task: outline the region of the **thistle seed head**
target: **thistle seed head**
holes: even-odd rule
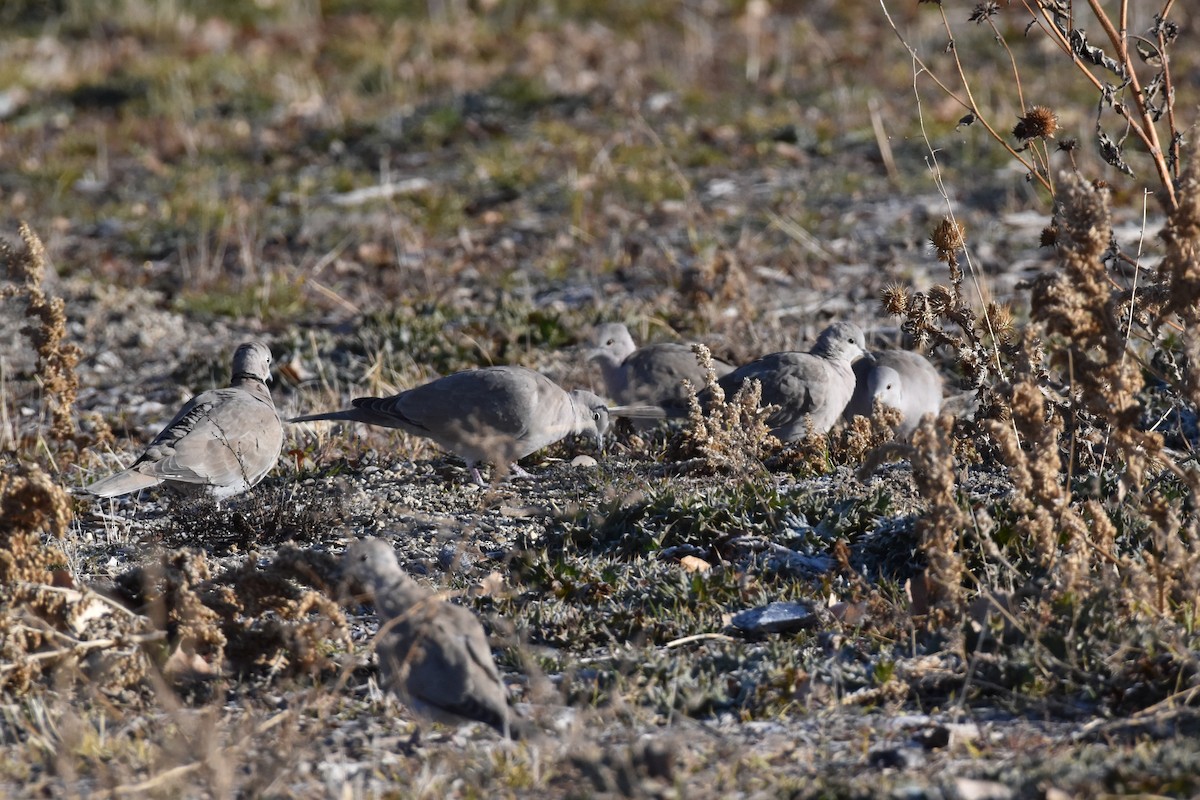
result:
[[[1013,136],[1022,141],[1027,141],[1039,138],[1052,138],[1057,131],[1059,126],[1057,115],[1049,108],[1041,106],[1033,106],[1024,116],[1020,117],[1012,132]]]

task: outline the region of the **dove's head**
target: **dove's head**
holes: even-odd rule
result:
[[[357,589],[372,590],[377,586],[386,585],[403,574],[391,547],[386,541],[376,538],[366,538],[352,543],[346,550],[342,558],[342,579],[350,583],[352,592]]]
[[[867,376],[867,385],[868,395],[873,403],[877,400],[886,406],[893,408],[901,408],[902,394],[901,376],[898,371],[891,367],[878,365]]]
[[[596,439],[599,446],[603,444],[603,438],[610,424],[610,417],[607,401],[590,392],[582,390],[576,390],[571,393],[578,415],[576,432],[592,434]]]
[[[838,322],[829,326],[821,333],[812,349],[811,353],[831,360],[851,363],[864,355],[866,351],[865,338],[861,329],[855,324],[848,322]]]
[[[234,379],[241,377],[250,377],[266,382],[271,380],[270,368],[272,361],[270,349],[262,342],[254,341],[240,345],[234,355],[233,360],[232,375]]]
[[[597,326],[593,331],[588,343],[587,351],[589,361],[607,361],[613,364],[619,364],[637,349],[629,331],[625,325],[620,323],[608,323]]]

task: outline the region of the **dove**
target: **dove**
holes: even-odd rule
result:
[[[658,343],[637,348],[626,326],[620,323],[609,323],[595,327],[587,351],[589,360],[599,365],[610,397],[621,404],[653,404],[672,411],[687,413],[688,395],[683,383],[686,378],[696,392],[705,386],[705,373],[690,345],[677,343]],[[732,371],[734,366],[714,359],[715,372],[718,378]]]
[[[901,423],[896,432],[903,438],[909,437],[925,414],[937,415],[941,409],[943,397],[943,379],[934,366],[923,356],[915,352],[900,350],[888,350],[869,354],[854,365],[857,382],[854,394],[843,413],[847,420],[856,415],[871,416],[875,399],[901,412]]]
[[[609,424],[609,414],[663,416],[659,409],[609,408],[604,400],[582,389],[568,392],[540,373],[519,366],[494,366],[455,373],[387,398],[365,397],[352,400],[352,409],[293,417],[288,422],[342,420],[400,429],[414,435],[431,439],[441,447],[464,458],[476,483],[485,485],[477,467],[481,462],[512,463],[571,434],[589,433],[600,442]],[[516,474],[526,474],[514,465]]]
[[[114,497],[163,483],[182,491],[207,491],[218,501],[242,493],[259,482],[275,466],[282,448],[283,436],[282,425],[266,383],[270,378],[271,352],[261,341],[239,345],[233,357],[231,382],[228,388],[205,391],[190,400],[155,438],[144,452],[129,468],[84,487],[83,492],[100,497]]]
[[[847,322],[839,322],[826,327],[808,353],[789,351],[769,354],[740,367],[718,381],[727,397],[732,397],[745,382],[752,379],[760,380],[762,387],[761,404],[780,407],[766,419],[773,434],[783,441],[794,441],[804,438],[810,430],[818,434],[825,434],[841,416],[854,391],[856,378],[851,364],[865,352],[864,335],[857,325]]]
[[[383,684],[415,712],[437,721],[453,724],[474,721],[486,723],[510,739],[507,692],[492,656],[488,640],[480,621],[470,610],[442,600],[408,576],[400,567],[392,549],[384,540],[369,538],[353,542],[343,556],[343,573],[371,594],[380,622],[375,647]]]

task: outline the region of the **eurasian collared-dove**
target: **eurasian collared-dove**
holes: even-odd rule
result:
[[[757,379],[762,385],[761,405],[779,405],[779,409],[766,420],[774,435],[783,441],[794,441],[805,437],[810,429],[817,434],[825,434],[841,415],[854,390],[855,378],[851,363],[864,353],[865,344],[863,332],[854,323],[838,322],[826,327],[808,353],[790,351],[769,354],[739,368],[719,380],[727,398],[731,398],[746,380]]]
[[[370,538],[354,542],[346,551],[343,562],[345,575],[359,582],[372,595],[380,623],[375,648],[384,685],[396,693],[413,711],[442,722],[456,724],[466,721],[483,721],[509,738],[509,714],[506,689],[496,667],[484,629],[471,610],[440,600],[433,592],[414,581],[401,569],[390,546],[382,540]]]
[[[705,383],[705,373],[690,345],[675,343],[658,343],[637,348],[626,326],[620,323],[609,323],[595,327],[587,350],[589,359],[600,366],[608,393],[616,402],[624,404],[653,404],[673,412],[687,413],[688,396],[683,383],[684,379],[690,381],[694,391],[701,392]],[[718,378],[732,372],[735,367],[714,358],[715,371]]]
[[[915,352],[900,350],[887,350],[869,354],[854,364],[854,370],[857,380],[855,391],[843,414],[847,420],[856,415],[871,416],[875,399],[886,405],[901,411],[901,422],[897,432],[903,438],[909,437],[925,414],[938,415],[943,397],[943,379],[936,369],[926,358]]]
[[[185,491],[209,491],[217,501],[238,494],[257,484],[275,465],[282,448],[283,436],[282,426],[266,383],[270,378],[271,353],[268,347],[259,341],[240,345],[233,356],[232,379],[229,388],[206,391],[192,398],[156,437],[141,457],[127,469],[85,487],[83,491],[99,497],[113,497],[163,483]]]
[[[291,418],[289,422],[343,420],[401,429],[411,434],[429,438],[445,449],[465,459],[475,482],[484,485],[477,467],[483,461],[508,464],[575,433],[588,433],[600,441],[608,426],[610,410],[604,400],[589,392],[578,390],[569,393],[538,372],[518,366],[496,366],[459,372],[387,398],[368,397],[355,399],[351,409]]]

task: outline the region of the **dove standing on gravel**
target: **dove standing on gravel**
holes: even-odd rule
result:
[[[142,456],[128,469],[89,485],[82,491],[100,497],[118,496],[162,483],[184,491],[208,491],[217,501],[242,493],[259,482],[276,465],[283,443],[282,425],[266,383],[270,378],[271,352],[261,341],[239,345],[233,357],[231,385],[227,388],[210,390],[193,397],[155,438]]]
[[[854,365],[857,382],[854,394],[844,412],[845,419],[855,416],[871,416],[876,398],[885,405],[901,411],[901,422],[897,432],[903,438],[909,437],[925,414],[937,415],[940,411],[943,399],[943,379],[934,366],[923,356],[915,352],[900,350],[889,350],[869,354]]]
[[[687,379],[698,393],[705,385],[705,372],[690,345],[677,343],[658,343],[637,348],[627,327],[620,323],[609,323],[595,327],[587,349],[589,361],[599,364],[609,395],[620,404],[653,404],[672,411],[687,412],[688,395],[682,382]],[[718,378],[734,370],[734,366],[714,359],[715,372]]]
[[[476,483],[484,485],[477,466],[484,461],[508,464],[573,434],[588,433],[600,442],[609,424],[609,413],[637,415],[636,410],[617,408],[609,409],[604,400],[589,392],[578,390],[568,393],[548,378],[532,370],[515,366],[495,366],[456,373],[387,398],[369,397],[354,399],[352,409],[294,417],[289,422],[341,420],[395,428],[429,439],[465,459]],[[525,473],[513,464],[514,473]]]
[[[854,391],[856,378],[851,364],[865,352],[864,334],[857,325],[847,322],[838,322],[826,328],[808,353],[788,351],[766,355],[737,369],[720,379],[719,383],[728,398],[733,396],[747,380],[756,379],[762,383],[761,405],[775,405],[780,408],[766,420],[773,434],[783,441],[795,441],[806,436],[809,430],[818,434],[825,434],[841,416]]]
[[[372,595],[380,623],[375,648],[384,685],[396,693],[413,711],[441,722],[453,724],[472,721],[484,722],[510,739],[507,692],[494,661],[486,635],[477,617],[468,609],[440,600],[433,592],[417,583],[401,569],[390,546],[384,540],[370,538],[354,542],[344,554],[344,574],[361,584]]]

